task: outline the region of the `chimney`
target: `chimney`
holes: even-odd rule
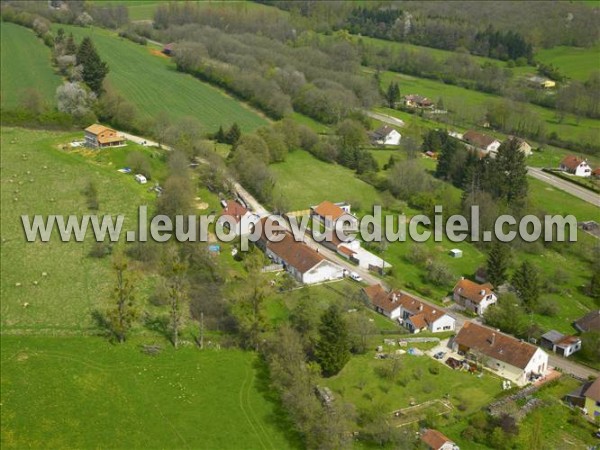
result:
[[[419,311],[422,311],[423,309],[423,304],[420,304],[418,308]]]
[[[463,276],[461,276],[460,279],[463,280],[466,278]]]
[[[492,333],[490,341],[490,345],[492,345],[493,346],[495,342],[495,338],[496,334],[494,333]]]
[[[482,289],[480,292],[480,295],[484,296],[486,292],[486,291]]]

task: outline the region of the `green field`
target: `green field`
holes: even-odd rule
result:
[[[157,356],[147,356],[140,351],[139,345],[153,343],[152,337],[115,346],[97,337],[40,337],[3,335],[1,365],[2,447],[6,449],[39,448],[151,448],[272,449],[293,448],[295,440],[266,387],[264,374],[256,357],[250,352],[208,349],[201,352],[193,346],[183,347],[176,351],[168,346]]]
[[[0,85],[1,93],[1,108],[14,108],[20,106],[24,95],[28,89],[36,89],[48,105],[54,105],[56,88],[61,84],[61,79],[53,70],[50,64],[51,53],[49,48],[28,29],[11,23],[1,22],[1,81]]]
[[[563,46],[558,46],[548,49],[541,49],[536,54],[536,59],[541,62],[548,64],[552,64],[558,67],[561,73],[572,79],[582,81],[586,81],[594,71],[600,70],[600,46],[586,48]]]
[[[291,210],[303,210],[324,200],[336,201],[348,201],[356,204],[362,210],[366,211],[379,202],[379,195],[374,187],[356,178],[351,170],[341,166],[321,161],[304,151],[297,150],[288,154],[285,162],[274,164],[270,166],[276,177],[275,195],[280,194],[289,200]]]
[[[159,48],[151,45],[142,46],[118,37],[114,33],[98,28],[83,28],[71,26],[62,26],[68,32],[72,32],[79,42],[84,36],[91,36],[101,56],[111,68],[107,80],[129,101],[133,103],[142,119],[150,119],[163,111],[175,118],[191,116],[200,122],[204,131],[214,131],[221,125],[228,127],[234,122],[238,123],[244,131],[250,131],[268,122],[260,114],[221,91],[186,74],[178,73],[170,59],[160,53]]]

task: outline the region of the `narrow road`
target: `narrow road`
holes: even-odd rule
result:
[[[587,379],[591,376],[596,377],[600,376],[600,373],[596,370],[567,359],[557,355],[549,351],[549,365],[561,369],[565,373],[571,374],[575,376],[583,379]]]
[[[366,115],[372,118],[393,126],[403,127],[406,124],[402,120],[386,114],[369,111],[364,111]]]
[[[533,177],[550,185],[556,188],[564,191],[578,198],[594,205],[595,206],[600,207],[600,195],[562,179],[545,172],[540,168],[528,167],[528,174]]]

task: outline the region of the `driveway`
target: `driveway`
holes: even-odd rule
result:
[[[406,124],[402,120],[386,114],[369,111],[365,111],[366,115],[374,119],[393,126],[403,127]]]
[[[600,376],[600,372],[591,368],[584,366],[566,358],[557,355],[553,353],[549,352],[549,365],[559,369],[564,373],[570,374],[583,379],[587,379],[590,377],[596,377]]]
[[[595,206],[600,207],[600,195],[589,190],[581,187],[545,172],[540,168],[528,167],[528,174],[533,177],[550,185],[555,188],[559,189],[568,193]]]

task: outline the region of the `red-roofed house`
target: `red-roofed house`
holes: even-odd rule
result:
[[[228,200],[217,222],[217,225],[227,227],[232,229],[235,235],[239,236],[248,234],[252,232],[254,225],[258,222],[259,218],[257,215],[252,213],[239,203],[233,200]]]
[[[117,131],[99,124],[94,124],[85,129],[85,146],[93,148],[101,148],[122,146],[126,145],[126,139],[117,133]]]
[[[420,440],[426,445],[428,449],[433,450],[459,450],[459,448],[456,444],[443,434],[437,430],[433,429],[426,429],[421,432],[420,436]]]
[[[470,130],[463,134],[463,140],[467,142],[471,146],[476,149],[481,150],[486,153],[496,153],[501,143],[498,139],[472,130]]]
[[[453,300],[460,305],[471,311],[472,311],[481,316],[490,305],[496,303],[497,297],[493,291],[493,286],[489,283],[479,284],[462,277],[455,286],[453,292]]]
[[[394,291],[388,292],[380,285],[378,284],[363,288],[363,296],[372,306],[376,311],[392,319],[396,319],[412,333],[418,333],[421,331],[440,332],[445,331],[453,331],[455,328],[455,319],[449,315],[442,309],[427,304],[409,295],[399,291]]]
[[[508,379],[521,386],[527,384],[531,375],[536,374],[544,374],[548,367],[548,354],[538,347],[495,330],[467,320],[456,336],[452,340],[450,345],[453,351],[465,354],[468,359],[479,361],[483,364],[503,377]]]
[[[591,176],[592,171],[586,160],[582,160],[575,156],[569,155],[564,158],[560,164],[559,169],[566,172],[570,173],[576,176],[583,177],[587,177]]]
[[[335,228],[337,222],[339,221],[342,225],[342,230],[356,230],[358,227],[358,220],[355,216],[351,214],[351,208],[350,204],[344,203],[335,203],[328,201],[324,201],[317,205],[311,207],[311,215],[323,224],[327,228]]]
[[[540,342],[540,346],[548,349],[562,356],[567,357],[580,350],[581,348],[582,342],[580,338],[576,336],[567,336],[555,330],[552,330],[541,336]]]

